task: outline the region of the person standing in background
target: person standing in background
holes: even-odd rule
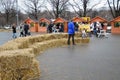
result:
[[[23,25],[20,25],[20,37],[23,37],[24,36],[24,32]]]
[[[28,34],[29,26],[25,21],[24,30],[24,36],[27,36]]]
[[[53,32],[52,29],[53,25],[54,26],[53,22],[51,22],[48,27],[48,33],[52,33]]]
[[[13,34],[12,37],[13,39],[17,38],[16,33],[16,25],[14,23],[12,26],[12,30]]]
[[[71,20],[68,24],[68,42],[67,42],[69,46],[70,44],[70,40],[72,36],[72,42],[74,46],[75,44],[74,39],[75,31],[75,27],[73,22]]]

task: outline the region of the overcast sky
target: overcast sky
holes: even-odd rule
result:
[[[98,1],[101,1],[101,3],[94,7],[94,9],[98,9],[103,7],[107,7],[107,2],[106,2],[107,0],[91,0],[92,2],[90,2],[90,6],[91,6],[99,2]],[[23,3],[25,0],[18,0],[19,8],[21,10],[25,9],[25,7],[23,6],[25,4]],[[71,3],[73,3],[73,0],[70,0]],[[51,6],[49,4],[46,5]],[[75,1],[78,1],[78,0],[75,0]],[[69,9],[72,10],[72,8]],[[79,0],[80,1],[80,0]],[[22,5],[22,6],[21,6]]]

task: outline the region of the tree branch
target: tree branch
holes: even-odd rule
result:
[[[111,1],[107,0],[111,13],[114,18],[115,18],[115,16],[113,12],[113,10],[110,4],[110,2]]]

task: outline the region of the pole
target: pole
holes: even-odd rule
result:
[[[17,28],[19,24],[19,20],[18,11],[18,0],[16,0],[16,9],[17,13],[16,11],[16,16],[17,22],[16,20],[17,24]]]

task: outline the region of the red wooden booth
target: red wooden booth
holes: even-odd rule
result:
[[[84,19],[77,17],[75,17],[71,20],[74,22],[85,22],[85,20],[82,20]]]
[[[50,21],[49,20],[45,18],[41,18],[39,21],[38,33],[39,32],[47,32],[47,27],[50,23]]]
[[[67,21],[62,18],[58,17],[60,18],[58,18],[54,21],[55,25],[57,23],[63,23],[64,25],[64,32],[67,32],[68,31],[67,22]]]
[[[34,21],[28,17],[28,18],[23,21],[30,25],[30,31],[33,32],[37,32],[38,30],[38,28],[35,21]]]
[[[111,27],[112,25],[111,32],[113,34],[120,34],[120,16],[116,18],[111,21]]]
[[[96,17],[92,19],[91,19],[90,23],[99,22],[104,24],[104,28],[106,31],[107,27],[107,22],[108,24],[107,20],[101,17],[98,16]]]

